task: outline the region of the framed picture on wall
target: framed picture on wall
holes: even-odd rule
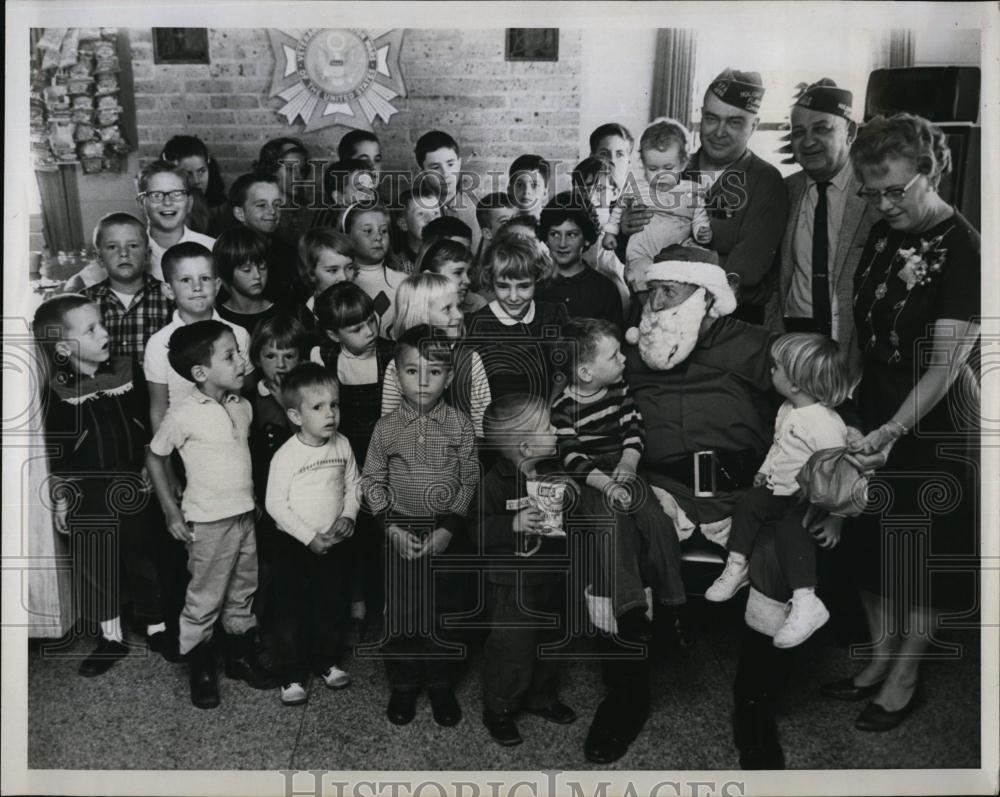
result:
[[[512,28],[506,30],[505,59],[509,61],[558,61],[559,29],[555,28]]]
[[[208,33],[207,29],[197,28],[153,28],[154,64],[209,64]]]

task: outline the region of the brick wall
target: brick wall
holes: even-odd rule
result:
[[[579,30],[561,30],[558,62],[505,62],[503,30],[407,30],[404,35],[400,63],[408,95],[393,102],[399,110],[385,126],[377,119],[373,128],[383,143],[384,169],[413,169],[413,147],[420,134],[436,127],[452,134],[461,144],[466,172],[505,171],[515,156],[529,152],[566,162],[556,188],[568,188],[568,173],[579,156],[581,35]],[[275,112],[284,102],[268,96],[275,61],[265,29],[209,29],[210,65],[155,65],[150,29],[131,29],[139,153],[142,163],[156,157],[167,138],[180,133],[202,137],[220,163],[228,185],[235,176],[246,171],[266,139],[287,135],[303,137],[314,156],[331,156],[346,128],[334,126],[302,136],[303,124],[288,125]]]

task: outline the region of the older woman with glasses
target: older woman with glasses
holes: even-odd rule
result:
[[[857,192],[877,209],[881,218],[872,228],[855,275],[855,321],[863,357],[863,373],[854,395],[863,434],[852,434],[851,447],[860,466],[874,471],[867,510],[847,532],[871,636],[870,661],[853,677],[824,686],[827,695],[848,701],[874,697],[860,715],[855,726],[863,731],[886,731],[900,724],[921,700],[920,661],[929,654],[956,654],[936,636],[941,607],[953,606],[971,611],[976,607],[976,578],[965,578],[977,565],[979,386],[970,363],[978,346],[980,306],[980,235],[937,191],[941,178],[950,170],[950,153],[942,132],[920,116],[899,114],[875,118],[862,128],[851,149],[852,164],[863,187]]]

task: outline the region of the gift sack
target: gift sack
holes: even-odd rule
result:
[[[809,503],[840,517],[853,517],[862,513],[868,502],[867,488],[869,479],[847,459],[848,451],[845,447],[822,449],[812,454],[797,476],[797,481]]]

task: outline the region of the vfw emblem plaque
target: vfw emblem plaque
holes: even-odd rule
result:
[[[286,103],[276,111],[291,125],[299,118],[305,125],[305,132],[336,125],[369,130],[377,117],[385,124],[398,109],[391,102],[398,97],[407,96],[399,64],[403,30],[319,29],[269,29],[268,33],[276,60],[270,96],[281,98]]]

